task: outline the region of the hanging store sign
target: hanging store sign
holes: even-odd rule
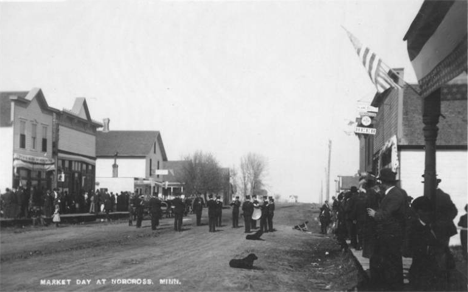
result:
[[[376,129],[374,128],[357,127],[356,127],[355,129],[355,133],[362,134],[366,134],[375,135],[376,133]]]
[[[376,107],[375,107],[368,105],[359,104],[358,103],[357,108],[359,111],[368,112],[376,112],[374,113],[378,112],[378,108]]]
[[[366,126],[366,127],[370,125],[372,122],[371,118],[368,116],[363,116],[362,118],[361,116],[361,121],[362,125]]]
[[[168,175],[169,171],[165,169],[156,169],[155,172],[156,175]]]
[[[26,168],[31,170],[44,171],[48,171],[55,170],[55,160],[44,157],[38,157],[34,156],[15,153],[13,157],[13,165],[15,169],[20,168]]]
[[[377,115],[376,113],[370,112],[360,112],[359,115],[362,116],[376,117]]]

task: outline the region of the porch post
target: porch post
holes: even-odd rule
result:
[[[423,121],[424,125],[423,130],[425,142],[425,160],[424,183],[424,196],[428,196],[435,205],[436,181],[436,142],[438,133],[438,129],[437,125],[439,121],[441,102],[441,89],[439,88],[426,97],[422,99],[422,107]]]

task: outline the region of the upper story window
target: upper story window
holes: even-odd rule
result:
[[[42,152],[47,152],[47,133],[48,127],[46,126],[42,126]]]
[[[157,161],[157,168],[159,171],[160,167],[160,163],[161,162]],[[159,178],[159,174],[158,173],[157,178]]]
[[[153,151],[154,149],[154,154],[156,154],[156,142],[154,142]]]
[[[31,124],[31,133],[32,149],[35,150],[36,148],[37,132],[37,124]]]
[[[20,121],[20,134],[19,147],[25,149],[26,147],[26,133],[25,135],[26,122],[24,121]]]

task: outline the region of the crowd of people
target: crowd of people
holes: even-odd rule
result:
[[[159,225],[159,220],[163,214],[162,207],[164,202],[166,204],[166,214],[171,214],[174,219],[174,230],[180,232],[182,229],[183,216],[190,212],[195,214],[196,220],[196,226],[201,226],[202,213],[204,208],[208,208],[208,220],[209,232],[216,232],[216,227],[221,227],[223,208],[223,203],[220,196],[208,195],[208,199],[206,203],[200,194],[196,194],[194,198],[190,197],[182,200],[180,194],[176,194],[174,199],[163,202],[155,193],[148,202],[149,213],[151,217],[151,225],[153,230],[156,230]],[[250,196],[246,196],[246,200],[241,204],[238,195],[229,205],[232,206],[232,228],[239,228],[239,217],[243,215],[245,223],[245,233],[250,233],[252,229],[257,229],[256,224],[258,219],[260,222],[260,229],[264,232],[274,232],[273,221],[275,207],[273,198],[264,196],[262,201],[257,200],[257,196],[253,194],[253,202],[250,201]],[[133,226],[133,221],[136,221],[136,227],[140,229],[143,218],[143,212],[145,204],[144,196],[136,196],[129,201],[129,226]],[[253,218],[254,210],[258,210],[258,218]],[[239,213],[241,208],[244,213]]]
[[[38,209],[42,211],[46,217],[50,217],[54,213],[55,205],[59,204],[61,214],[92,213],[98,213],[107,210],[111,212],[120,211],[127,211],[130,199],[133,195],[128,192],[121,192],[119,195],[115,193],[104,191],[99,191],[95,192],[92,190],[85,192],[74,194],[70,194],[66,191],[60,191],[59,189],[49,190],[33,187],[31,189],[20,187],[16,189],[6,189],[5,193],[0,196],[0,209],[3,217],[16,219],[21,218],[32,218],[34,214]]]
[[[343,249],[348,248],[347,240],[351,247],[357,250],[362,250],[362,256],[369,259],[369,272],[371,289],[377,291],[401,291],[403,287],[403,257],[412,257],[412,262],[409,272],[409,284],[414,291],[445,291],[450,283],[450,270],[454,268],[454,259],[448,246],[450,238],[455,235],[457,231],[454,220],[458,212],[449,195],[437,187],[435,201],[423,196],[414,199],[398,186],[397,174],[390,169],[386,168],[381,170],[378,177],[368,173],[360,177],[359,186],[351,187],[348,192],[340,193],[337,198],[333,197],[333,202],[331,206],[326,202],[320,210],[320,219],[322,226],[322,233],[326,233],[329,225]],[[466,214],[460,220],[459,227],[465,230],[461,235],[463,252],[466,260]],[[438,185],[442,180],[437,179]]]

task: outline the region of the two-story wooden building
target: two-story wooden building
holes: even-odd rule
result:
[[[43,93],[40,88],[34,88],[29,91],[0,93],[0,134],[1,138],[0,165],[0,187],[3,192],[5,188],[16,188],[20,186],[27,188],[49,189],[57,187],[70,193],[78,193],[92,189],[94,185],[95,149],[95,139],[96,129],[103,125],[91,119],[85,98],[77,98],[72,110],[59,110],[49,106]],[[63,174],[64,181],[57,182],[57,174]]]
[[[159,131],[109,131],[108,126],[109,120],[104,121],[104,130],[97,133],[96,147],[97,151],[96,176],[96,189],[106,189],[109,191],[118,193],[125,191],[148,195],[161,192],[160,188],[163,181],[162,175],[157,174],[157,170],[162,169],[163,163],[167,161],[167,157],[161,135]]]

